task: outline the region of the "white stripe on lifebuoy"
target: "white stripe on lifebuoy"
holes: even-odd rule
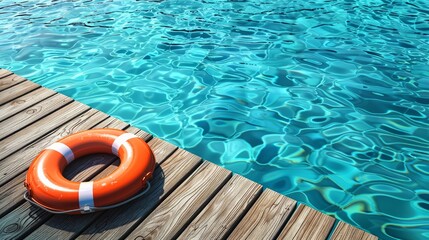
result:
[[[55,150],[56,151],[63,155],[67,162],[67,164],[74,160],[74,155],[72,150],[66,145],[62,143],[58,142],[55,143],[46,148],[47,149]]]
[[[112,153],[116,155],[118,155],[118,151],[121,145],[128,140],[133,138],[137,138],[137,136],[133,134],[129,133],[125,133],[117,137],[112,145]]]
[[[93,187],[93,182],[91,181],[89,182],[81,182],[79,188],[79,207],[80,209],[93,208],[94,206]]]
[[[39,164],[37,167],[37,174],[38,178],[43,185],[49,188],[53,189],[57,191],[69,191],[69,189],[62,187],[57,185],[47,178],[44,171],[43,164]],[[41,160],[44,161],[46,161],[46,159]]]

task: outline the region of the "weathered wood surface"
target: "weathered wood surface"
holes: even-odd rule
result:
[[[234,228],[240,219],[247,211],[257,198],[262,190],[261,186],[238,175],[234,175],[231,180],[227,183],[215,197],[203,210],[190,224],[179,237],[178,239],[224,239]]]
[[[365,239],[372,240],[377,238],[342,222],[333,230],[334,219],[301,204],[297,209],[295,201],[270,190],[262,191],[261,186],[220,167],[207,162],[190,153],[116,119],[66,97],[25,80],[19,82],[20,78],[6,70],[0,69],[0,82],[7,82],[0,94],[0,136],[4,136],[0,141],[0,239],[75,239],[132,239],[137,238],[170,239],[174,238],[187,239],[324,239],[332,232],[332,239]],[[31,162],[41,150],[63,137],[81,130],[106,127],[122,129],[134,133],[147,141],[153,150],[157,163],[151,188],[145,196],[118,208],[86,215],[53,215],[34,206],[23,200],[25,174]],[[77,181],[96,179],[109,175],[118,167],[119,161],[115,156],[107,154],[94,154],[80,159],[71,163],[64,171],[64,175],[70,179]]]
[[[0,121],[12,116],[21,111],[53,95],[56,94],[55,92],[44,88],[39,88],[32,92],[26,94],[1,106],[0,109]]]
[[[134,239],[138,238],[147,239],[176,239],[178,235],[185,226],[187,226],[194,216],[209,202],[211,198],[224,184],[231,176],[232,173],[211,163],[204,162],[198,169],[163,202],[138,226],[134,230],[126,239]]]
[[[17,84],[25,81],[26,79],[20,76],[13,74],[12,74],[8,76],[5,74],[9,74],[6,72],[3,73],[3,75],[0,71],[0,91],[6,90],[8,88],[13,86]],[[5,94],[4,92],[3,94]]]
[[[72,102],[73,100],[61,94],[57,94],[18,113],[15,115],[5,120],[1,124],[4,126],[14,126],[13,128],[9,127],[10,128],[5,128],[1,131],[0,135],[0,139],[2,139],[40,119],[62,107]]]
[[[10,71],[5,69],[0,69],[0,79],[8,76],[14,74]],[[16,76],[18,76],[17,74]]]
[[[15,156],[8,156],[10,153],[14,152],[23,148],[27,140],[28,145],[24,148],[32,147],[31,142],[38,138],[35,136],[41,137],[55,126],[62,125],[58,123],[66,121],[68,116],[76,116],[83,111],[88,110],[87,106],[81,105],[67,105],[71,108],[65,108],[69,111],[55,115],[50,115],[51,118],[43,118],[46,120],[46,124],[40,126],[40,122],[37,122],[28,128],[28,132],[24,131],[24,129],[8,138],[0,142],[0,162],[0,185],[13,178],[13,177],[26,169],[34,158],[43,148],[31,148],[30,151],[35,154],[31,156],[26,156],[23,158]],[[57,122],[53,121],[49,122],[53,118],[53,120],[58,120]],[[52,144],[54,141],[48,143]],[[6,144],[2,145],[4,141]],[[15,147],[20,145],[22,147]],[[4,158],[5,155],[9,157]]]
[[[35,122],[28,126],[14,133],[8,137],[0,141],[0,160],[5,158],[16,151],[19,150],[37,140],[54,129],[63,125],[72,119],[74,119],[83,113],[89,110],[89,107],[76,102],[72,102],[60,110],[62,111],[56,111],[43,118],[39,121]],[[4,122],[0,122],[0,128],[8,127],[2,123]]]
[[[19,97],[28,92],[38,88],[41,86],[39,85],[29,81],[24,81],[5,90],[1,92],[0,97],[0,106],[14,99]]]
[[[279,194],[271,190],[267,189],[262,194],[257,201],[238,225],[228,238],[236,240],[243,239],[274,239],[286,222],[286,221],[296,208],[296,201]]]
[[[333,240],[375,240],[378,238],[362,230],[361,230],[341,221],[340,221],[336,228],[335,229],[333,234],[330,239]]]
[[[332,227],[335,221],[335,219],[313,209],[307,206],[301,204],[294,213],[281,233],[278,238],[281,239],[294,239],[298,240],[303,239],[310,239],[319,240],[326,239],[329,234]]]

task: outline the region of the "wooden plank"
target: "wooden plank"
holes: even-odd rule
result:
[[[62,239],[71,238],[75,235],[80,232],[96,219],[103,212],[83,216],[79,216],[79,221],[76,221],[75,216],[56,215],[49,219],[46,223],[42,225],[27,236],[27,239],[39,239],[43,240],[52,239]],[[151,139],[148,144],[149,144],[154,152],[155,156],[159,163],[164,162],[167,156],[171,155],[177,148],[173,146],[163,151],[158,150],[165,145],[157,143],[162,140],[156,139]],[[117,168],[116,165],[118,165],[120,161],[116,161],[112,166],[110,166],[101,173],[106,176],[112,172]],[[123,207],[129,207],[129,204],[128,204]],[[139,131],[141,137],[142,131]],[[129,128],[127,131],[132,132]],[[166,152],[171,151],[168,153]]]
[[[9,88],[1,93],[0,96],[0,106],[4,104],[33,90],[40,87],[40,85],[34,83],[29,81],[24,81],[14,86]]]
[[[375,240],[379,239],[377,237],[357,228],[350,225],[344,222],[340,221],[333,233],[333,234],[330,239],[333,240]]]
[[[334,223],[335,219],[331,217],[302,204],[297,208],[297,209],[281,233],[278,239],[286,239],[290,240],[294,239],[298,240],[302,239],[323,240],[327,238]]]
[[[22,151],[17,153],[18,154],[17,158],[32,159],[43,149],[59,139],[75,132],[92,128],[115,128],[122,129],[128,126],[127,124],[111,117],[98,123],[102,119],[108,116],[103,113],[97,111],[97,110],[92,109],[60,127],[38,141],[30,148],[26,148]],[[22,196],[25,190],[21,185],[18,189],[16,187],[22,184],[25,178],[26,171],[0,187],[0,217],[6,213],[16,205],[22,203]],[[100,154],[97,156],[92,156],[90,164],[84,164],[74,167],[67,167],[64,173],[72,176],[80,174],[89,174],[89,170],[91,170],[93,175],[98,171],[100,171],[100,166],[112,163],[116,158],[112,155]],[[150,138],[149,134],[140,131],[139,135],[145,139]],[[27,158],[23,157],[22,154],[26,154]],[[95,168],[88,169],[93,166]]]
[[[76,102],[72,102],[59,110],[54,112],[46,117],[36,122],[33,122],[31,125],[24,128],[4,139],[0,141],[0,160],[5,158],[16,151],[24,147],[45,134],[64,124],[84,112],[89,110],[89,107]],[[5,127],[6,129],[7,125],[2,122],[0,124],[1,128]],[[0,165],[1,163],[4,161],[0,161]]]
[[[267,239],[274,239],[280,231],[286,221],[292,213],[296,206],[296,201],[279,194],[269,189],[266,189],[246,215],[241,221],[228,238],[233,240],[244,239],[256,239],[260,240]]]
[[[153,138],[148,144],[151,148],[154,154],[156,162],[159,164],[166,159],[175,151],[176,151],[177,147],[169,143],[158,138]]]
[[[13,74],[12,72],[6,69],[0,69],[0,79]]]
[[[205,161],[197,170],[148,216],[126,239],[134,239],[138,238],[147,239],[175,239],[184,227],[191,221],[219,190],[231,176],[231,172],[214,164]]]
[[[45,134],[64,124],[67,121],[82,113],[88,109],[86,105],[72,103],[63,108],[64,112],[57,112],[58,114],[49,115],[49,118],[44,118],[43,121],[39,121],[27,128],[20,131],[0,142],[0,155],[9,156],[0,161],[0,186],[14,177],[26,169],[30,163],[40,150],[39,146],[35,143],[29,144],[33,141],[37,139],[44,141],[48,140],[48,144],[52,143],[51,138],[40,138]],[[9,155],[9,153],[17,152],[15,150],[20,150],[18,154]]]
[[[0,91],[6,90],[6,89],[11,87],[26,80],[26,79],[20,76],[14,74],[1,78],[0,76]]]
[[[2,130],[0,133],[0,139],[4,139],[6,137],[36,121],[57,110],[64,106],[73,101],[71,98],[65,96],[60,94],[57,94],[39,103],[34,105],[15,115],[5,120],[0,123]]]
[[[34,91],[20,97],[1,106],[0,109],[0,121],[2,121],[7,118],[8,118],[37,103],[57,93],[54,92],[45,88],[39,88]]]
[[[226,185],[204,209],[191,223],[177,239],[224,239],[233,229],[241,218],[256,200],[262,190],[262,186],[243,177],[235,174],[230,181]]]
[[[151,182],[151,188],[146,195],[124,206],[104,212],[97,220],[95,224],[90,225],[78,238],[81,239],[119,239],[140,223],[142,218],[144,218],[178,186],[202,161],[200,158],[192,154],[181,149],[179,149],[156,169],[153,180]],[[67,237],[72,236],[72,238],[77,237],[77,233],[73,235],[67,235]]]
[[[11,181],[1,187],[0,188],[0,218],[2,217],[13,209],[24,202],[23,196],[24,192],[24,188],[23,183],[25,179],[25,173],[22,173],[19,175]]]

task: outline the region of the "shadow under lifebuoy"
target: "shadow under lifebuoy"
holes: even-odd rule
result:
[[[123,226],[138,219],[145,217],[157,206],[164,192],[164,172],[161,166],[157,164],[151,181],[150,182],[151,187],[144,195],[130,202],[118,207],[110,209],[82,215],[71,215],[61,214],[55,215],[45,223],[47,226],[60,230],[78,234],[85,230],[85,234],[90,234],[100,232],[106,230]],[[107,176],[119,166],[120,162],[116,156],[107,154],[93,154],[77,159],[67,166],[63,174],[67,178],[73,181],[78,181],[78,179],[83,179],[83,181],[96,180]],[[34,208],[33,214],[37,215],[41,214],[40,209],[34,206],[31,207]]]

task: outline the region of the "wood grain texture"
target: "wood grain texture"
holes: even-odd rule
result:
[[[12,87],[11,87],[4,91],[0,94],[0,106],[31,91],[35,89],[40,87],[40,85],[34,83],[29,81],[24,81]]]
[[[231,232],[238,222],[240,218],[244,215],[255,201],[262,190],[262,186],[238,175],[234,175],[232,178],[194,220],[190,224],[179,237],[178,239],[223,239]]]
[[[375,240],[379,239],[377,237],[357,228],[354,227],[344,222],[340,221],[333,233],[333,234],[330,239],[333,240]]]
[[[294,239],[298,240],[302,239],[321,240],[326,239],[330,232],[335,221],[335,219],[331,217],[302,204],[300,204],[294,213],[281,233],[278,239],[287,239],[289,240]]]
[[[40,119],[51,113],[72,102],[73,100],[70,98],[60,94],[57,94],[40,102],[28,108],[5,120],[0,123],[1,127],[0,135],[0,139],[2,139]]]
[[[51,131],[65,124],[72,119],[89,110],[89,108],[76,102],[72,102],[64,107],[60,111],[56,111],[40,120],[18,131],[4,139],[0,141],[0,159],[3,159],[18,150],[38,139],[42,136]],[[1,121],[0,127],[7,127]],[[89,116],[85,115],[83,117],[84,119]]]
[[[140,198],[124,206],[104,212],[99,219],[81,234],[77,239],[120,239],[139,224],[153,209],[176,189],[179,184],[202,162],[201,158],[194,155],[179,148],[155,170],[154,177],[151,181],[151,188],[147,194]]]
[[[39,152],[60,138],[64,134],[68,132],[66,125],[73,129],[78,126],[80,121],[83,121],[82,125],[89,124],[94,124],[86,122],[87,118],[95,113],[92,111],[80,116],[82,117],[77,117],[88,109],[85,105],[71,103],[64,108],[65,112],[58,114],[52,114],[40,121],[20,131],[0,142],[0,155],[4,156],[8,156],[0,161],[0,186],[11,179],[18,174],[27,169],[30,163]],[[52,134],[44,135],[56,129],[58,135]],[[64,123],[70,119],[74,119],[71,125]],[[60,126],[65,126],[61,128],[57,129]]]
[[[6,90],[11,87],[26,80],[26,79],[20,76],[13,74],[11,74],[11,75],[0,78],[0,91]],[[0,75],[1,77],[1,72]]]
[[[177,236],[210,200],[213,195],[222,187],[231,175],[231,172],[213,164],[205,161],[197,170],[148,216],[126,239],[144,238],[145,239],[175,239]]]
[[[148,143],[154,153],[155,159],[158,164],[159,164],[173,153],[177,148],[177,147],[173,145],[158,138],[154,138]]]
[[[33,105],[49,97],[50,97],[56,93],[50,90],[48,90],[44,88],[39,88],[34,91],[20,97],[5,104],[0,107],[0,121],[2,121],[7,118],[12,116]]]
[[[240,222],[228,238],[233,240],[246,239],[262,240],[267,239],[274,239],[276,235],[280,232],[281,228],[292,213],[296,206],[296,201],[273,191],[267,188],[261,195],[249,211]]]
[[[99,217],[102,212],[99,213],[81,216],[80,215],[77,222],[75,216],[55,215],[51,218],[48,221],[32,232],[25,238],[30,239],[38,239],[42,240],[53,239],[68,239],[83,231],[86,227]],[[157,149],[164,146],[160,145],[155,145],[150,142],[157,142],[156,138],[149,141],[149,145],[153,145],[151,147],[155,154],[155,157],[161,162],[165,161],[164,157],[171,154],[165,154]],[[98,175],[93,179],[100,179],[102,175],[103,177],[107,176],[111,173],[116,170],[120,160],[116,160],[113,164],[109,166],[105,169]],[[128,132],[134,133],[140,137],[148,134],[144,132],[137,129],[130,128],[125,130]],[[174,152],[175,148],[174,148],[169,149]],[[157,152],[161,152],[161,154],[156,154]],[[124,206],[125,208],[128,204]]]
[[[0,218],[1,218],[6,214],[24,202],[23,195],[25,191],[25,189],[23,185],[25,178],[26,173],[24,172],[15,177],[13,180],[8,182],[4,185],[0,187]]]
[[[0,79],[13,74],[12,72],[6,69],[0,69]]]
[[[27,231],[31,231],[31,227],[32,228],[36,227],[41,224],[46,220],[42,209],[31,206],[28,202],[24,202],[23,204],[16,208],[11,212],[7,215],[0,219],[0,239],[4,240],[15,239],[20,238],[22,233]]]

